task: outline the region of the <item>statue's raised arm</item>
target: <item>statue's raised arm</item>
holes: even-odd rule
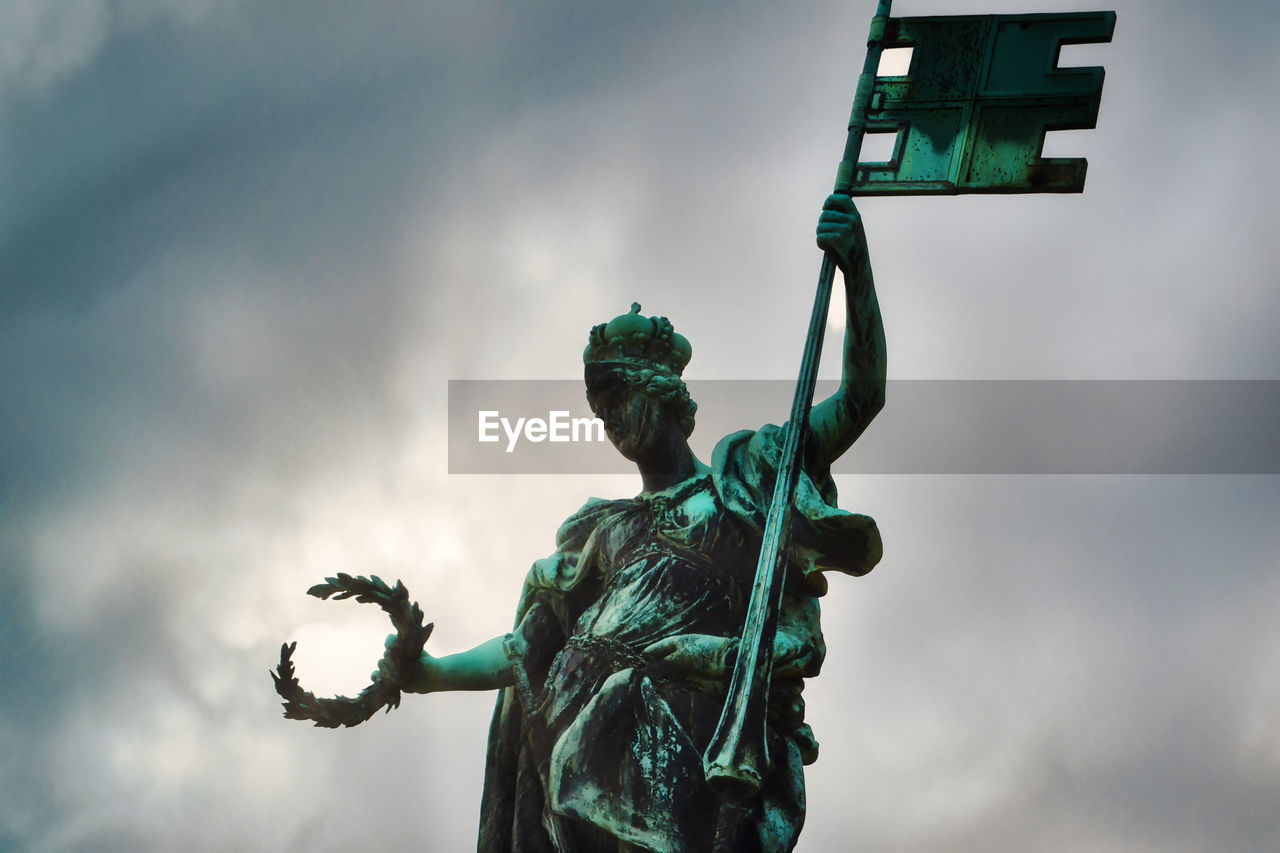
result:
[[[817,228],[818,247],[833,254],[844,274],[846,314],[841,386],[835,394],[812,407],[810,418],[810,440],[815,465],[825,468],[847,451],[884,405],[887,360],[885,336],[873,278],[862,220],[852,200],[845,195],[830,195],[826,201]]]

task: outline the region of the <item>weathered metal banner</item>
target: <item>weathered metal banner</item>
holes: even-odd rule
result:
[[[1102,67],[1058,68],[1060,48],[1065,44],[1110,42],[1115,23],[1114,11],[1074,13],[888,18],[882,48],[913,47],[907,75],[876,78],[865,117],[867,133],[897,132],[897,139],[889,162],[859,162],[850,188],[853,196],[879,195],[1047,192],[1082,192],[1088,162],[1083,158],[1041,158],[1045,131],[1095,128],[1104,76]]]

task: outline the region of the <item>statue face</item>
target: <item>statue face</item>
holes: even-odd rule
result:
[[[665,442],[665,432],[675,427],[660,404],[618,378],[611,378],[593,383],[588,388],[588,401],[594,413],[604,421],[606,435],[623,456],[632,461],[648,456]]]

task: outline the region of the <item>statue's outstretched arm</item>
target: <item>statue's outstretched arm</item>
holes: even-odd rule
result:
[[[819,247],[834,254],[845,276],[846,316],[841,387],[835,394],[812,407],[810,421],[814,463],[824,468],[845,453],[884,405],[887,358],[884,331],[861,218],[851,198],[833,194],[826,201],[818,226],[817,240]]]
[[[307,593],[322,599],[353,599],[362,603],[376,603],[389,615],[398,632],[387,637],[385,653],[368,686],[356,697],[319,698],[300,685],[291,659],[297,643],[283,644],[278,668],[271,673],[277,691],[283,699],[286,718],[312,721],[316,726],[332,728],[359,725],[379,710],[398,707],[402,692],[499,689],[516,683],[516,675],[509,655],[520,656],[526,647],[523,621],[514,635],[499,636],[465,652],[436,659],[423,648],[434,626],[426,623],[421,609],[398,580],[393,588],[376,576],[364,577],[340,573],[309,589]]]
[[[397,672],[392,670],[386,657],[379,665],[379,669],[373,678],[397,684],[402,691],[413,693],[423,693],[449,691],[500,689],[515,684],[515,676],[506,648],[506,641],[510,635],[492,638],[467,651],[436,658],[423,651],[417,666],[412,672]],[[396,634],[387,638],[388,648],[395,639]]]

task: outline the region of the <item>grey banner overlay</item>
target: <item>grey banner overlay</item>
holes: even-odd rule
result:
[[[895,380],[888,383],[886,407],[849,452],[832,466],[835,474],[1280,474],[1280,380]],[[592,417],[579,380],[450,380],[448,394],[448,465],[450,474],[634,474],[636,468],[585,422]],[[706,462],[716,440],[732,432],[786,419],[794,384],[783,380],[691,380],[688,388],[699,406],[692,448]],[[818,401],[837,390],[835,381],[819,382]],[[487,420],[489,441],[479,441],[482,412]]]

